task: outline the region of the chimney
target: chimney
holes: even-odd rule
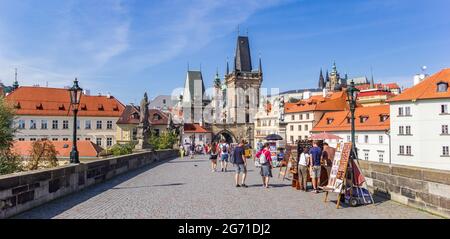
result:
[[[328,95],[328,91],[325,87],[323,90],[323,96],[324,98]]]
[[[109,91],[106,96],[109,100],[111,97],[111,95]]]
[[[311,96],[311,92],[309,91],[304,91],[303,94],[303,99],[305,99],[305,100],[310,98]]]

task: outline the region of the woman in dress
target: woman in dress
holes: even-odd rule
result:
[[[213,143],[211,147],[209,147],[209,151],[211,163],[212,172],[216,172],[217,166],[217,160],[219,151],[217,146],[216,143]]]

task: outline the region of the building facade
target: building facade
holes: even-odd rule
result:
[[[70,98],[67,89],[39,87],[19,87],[10,94],[6,96],[6,100],[12,104],[15,110],[17,118],[13,121],[18,130],[13,139],[20,141],[35,141],[41,139],[46,139],[54,141],[71,141],[73,132],[73,113],[70,107]],[[112,96],[92,96],[83,94],[78,112],[77,127],[77,139],[91,141],[101,147],[106,148],[110,147],[116,143],[116,122],[122,113],[125,107],[122,103]]]
[[[388,134],[390,127],[390,112],[389,105],[380,105],[382,106],[364,107],[357,107],[355,111],[355,127],[356,131],[355,136],[356,145],[359,159],[385,163],[390,163],[390,139]],[[351,142],[351,115],[349,110],[343,110],[345,111],[328,112],[324,114],[322,118],[314,127],[311,132],[314,134],[325,132],[339,136],[342,140],[328,140],[326,141],[330,146],[335,147],[338,142]]]
[[[391,129],[390,133],[392,138],[392,163],[445,170],[450,170],[450,155],[449,151],[450,143],[450,136],[449,132],[450,120],[450,92],[449,88],[450,80],[450,69],[445,69],[425,79],[413,87],[406,90],[401,94],[393,98],[389,101],[391,113]]]
[[[188,124],[184,124],[184,128],[182,136],[182,139],[183,145],[192,144],[199,145],[203,145],[210,144],[212,141],[212,132],[199,124],[192,124],[186,123]]]

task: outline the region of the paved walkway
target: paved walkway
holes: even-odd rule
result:
[[[262,188],[259,173],[253,166],[249,167],[248,188],[235,188],[233,178],[234,172],[222,172],[211,173],[209,161],[204,157],[199,156],[195,159],[177,159],[161,163],[119,176],[112,180],[89,188],[78,193],[59,199],[17,216],[17,218],[175,218],[179,219],[192,218],[346,218],[435,218],[431,215],[402,205],[391,201],[381,201],[374,205],[351,208],[336,209],[333,202],[323,203],[324,194],[307,193],[294,190],[290,187],[290,181],[282,181],[275,177],[271,181],[273,187],[268,189]],[[332,195],[330,200],[335,200],[336,196]],[[275,169],[274,176],[278,174],[278,169]]]

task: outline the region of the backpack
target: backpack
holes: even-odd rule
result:
[[[262,166],[263,165],[268,163],[268,161],[264,153],[264,151],[263,151],[260,156],[259,158],[259,162]]]

